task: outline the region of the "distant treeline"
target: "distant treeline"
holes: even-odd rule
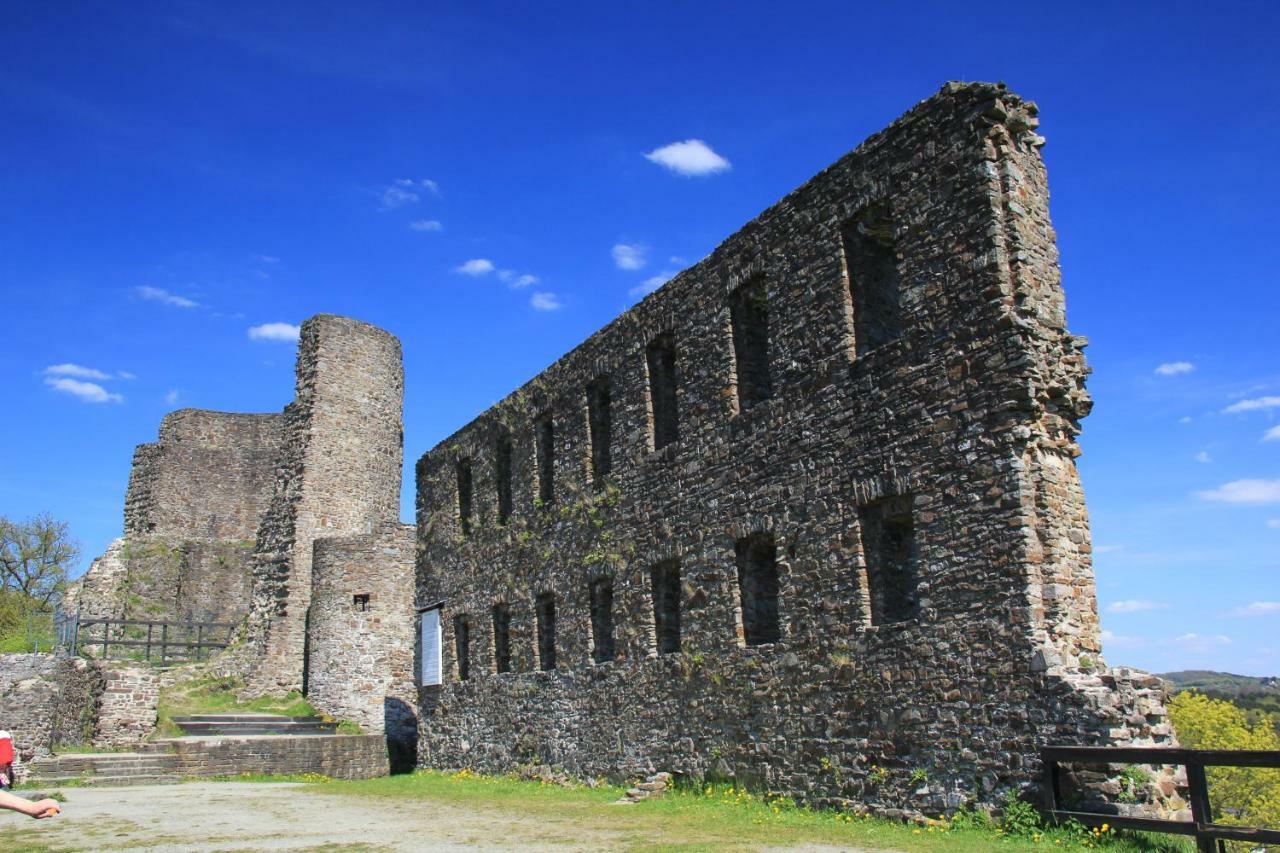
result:
[[[1280,677],[1251,677],[1222,672],[1197,670],[1187,670],[1161,674],[1160,677],[1173,683],[1175,692],[1193,691],[1209,697],[1228,701],[1245,711],[1251,725],[1267,714],[1276,729],[1280,733]]]

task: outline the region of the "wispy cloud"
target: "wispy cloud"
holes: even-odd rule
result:
[[[521,289],[539,283],[540,280],[538,276],[526,273],[522,274],[514,270],[506,269],[500,269],[497,274],[500,280],[507,284],[513,289]]]
[[[258,254],[254,256],[257,261],[262,263],[274,265],[280,263],[280,258],[276,256],[262,254]]]
[[[1280,503],[1280,479],[1273,480],[1259,479],[1243,479],[1226,483],[1214,489],[1199,491],[1195,495],[1201,499],[1238,504],[1261,504]]]
[[[492,261],[481,258],[479,259],[471,259],[456,267],[454,271],[459,274],[475,277],[480,277],[493,273],[496,268]]]
[[[612,257],[618,268],[625,270],[639,270],[645,266],[646,260],[647,247],[639,244],[631,244],[619,243],[612,247]]]
[[[99,384],[66,377],[58,377],[50,376],[45,379],[45,384],[57,391],[68,394],[88,403],[122,403],[124,399],[121,394],[109,392]]]
[[[127,371],[119,371],[116,375],[118,379],[127,380],[133,380],[137,379],[137,376],[131,372]]]
[[[286,322],[273,322],[252,326],[248,330],[248,336],[251,340],[260,341],[285,342],[297,342],[300,332],[300,327]]]
[[[1196,369],[1193,363],[1185,361],[1171,362],[1163,363],[1157,366],[1154,371],[1157,375],[1169,377],[1189,373]]]
[[[1100,638],[1103,643],[1113,646],[1137,646],[1144,645],[1146,641],[1141,638],[1119,635],[1109,630],[1103,629],[1100,633]]]
[[[1122,551],[1125,549],[1125,545],[1095,545],[1093,548],[1093,554],[1101,554],[1114,553]]]
[[[1106,609],[1109,613],[1121,614],[1168,608],[1167,604],[1146,600],[1122,600],[1111,603]]]
[[[200,303],[186,297],[172,293],[162,288],[143,285],[134,288],[134,293],[138,298],[149,301],[154,301],[167,306],[189,309],[200,307]]]
[[[170,389],[164,396],[164,402],[169,405],[176,405],[180,398],[180,393],[178,389]]]
[[[424,220],[416,220],[410,223],[408,227],[413,231],[422,232],[438,232],[443,230],[442,223],[437,220]]]
[[[1202,464],[1208,464],[1212,462],[1212,459],[1210,455],[1207,451],[1202,450],[1193,457],[1195,461]]]
[[[381,205],[384,210],[396,209],[406,205],[416,203],[421,200],[421,193],[425,191],[433,195],[439,195],[439,189],[435,181],[427,179],[400,178],[384,189],[381,198]]]
[[[672,143],[644,154],[645,158],[681,175],[692,176],[710,175],[731,169],[731,163],[700,139],[690,139],[684,141]]]
[[[1241,607],[1236,608],[1230,612],[1230,616],[1241,617],[1251,617],[1280,615],[1280,602],[1272,601],[1257,601]]]
[[[1225,635],[1202,636],[1196,633],[1186,633],[1175,638],[1175,642],[1192,652],[1205,652],[1218,647],[1231,644],[1231,638]]]
[[[1223,411],[1226,413],[1238,413],[1276,408],[1280,408],[1280,396],[1265,396],[1263,397],[1241,400],[1226,407]]]
[[[1280,518],[1275,519],[1268,519],[1267,524],[1268,528],[1280,530]]]
[[[66,376],[87,379],[106,380],[111,378],[109,374],[97,369],[71,363],[64,363],[49,366],[44,369],[43,373],[48,376]]]
[[[665,270],[646,279],[639,284],[629,289],[628,294],[634,298],[639,298],[654,292],[676,275],[676,271],[669,270]]]
[[[1277,425],[1270,428],[1263,436],[1262,441],[1266,442],[1273,441],[1280,441],[1280,425]]]
[[[552,292],[535,292],[531,295],[530,304],[536,311],[549,312],[558,310],[563,307],[558,295]]]

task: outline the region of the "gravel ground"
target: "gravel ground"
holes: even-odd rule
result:
[[[0,849],[7,853],[23,850],[80,851],[126,850],[157,851],[403,851],[485,849],[510,850],[599,850],[623,846],[622,836],[572,822],[528,817],[501,811],[480,811],[427,801],[397,801],[298,791],[298,785],[286,783],[189,783],[178,785],[62,789],[66,799],[63,815],[37,822],[12,812],[0,812]]]

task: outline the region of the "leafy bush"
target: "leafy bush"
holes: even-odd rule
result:
[[[1225,749],[1280,750],[1280,740],[1273,720],[1265,718],[1250,725],[1245,712],[1231,703],[1188,691],[1176,695],[1169,705],[1170,716],[1182,744],[1190,748]],[[1249,768],[1211,767],[1205,770],[1217,822],[1270,828],[1280,826],[1280,770]]]

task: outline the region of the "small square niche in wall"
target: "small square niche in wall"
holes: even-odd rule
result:
[[[353,594],[353,609],[357,611],[363,612],[368,610],[371,595],[367,593]]]

